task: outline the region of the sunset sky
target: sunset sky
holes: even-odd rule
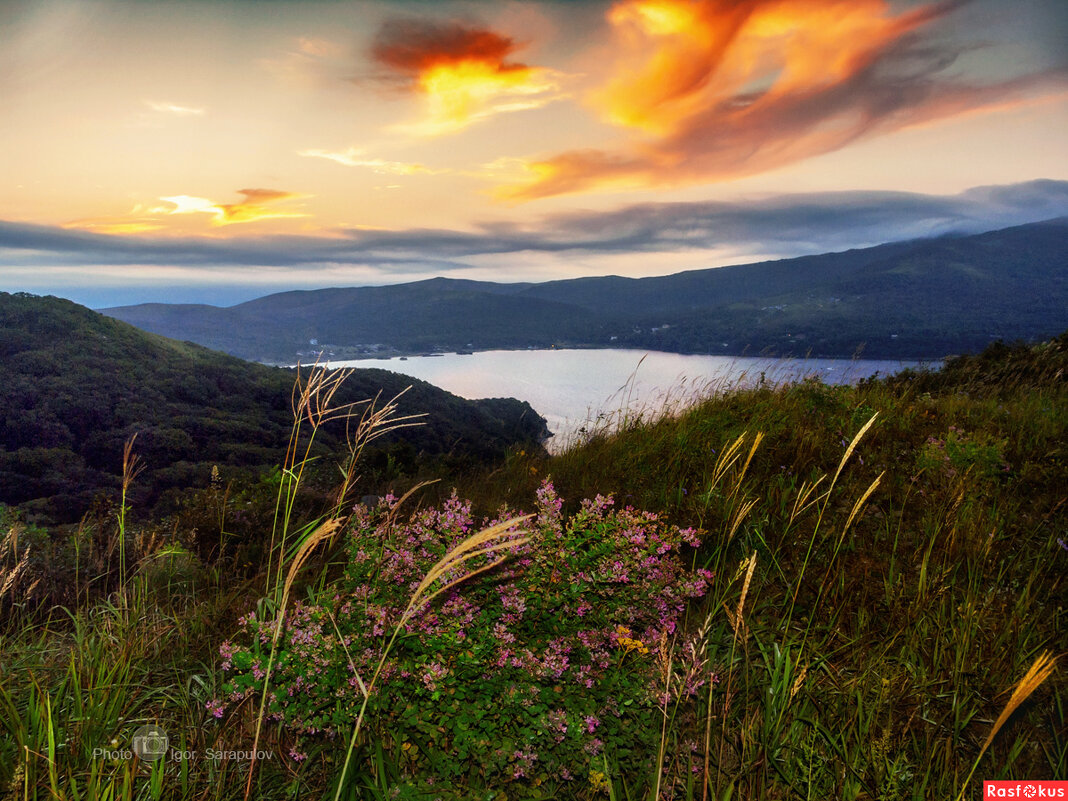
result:
[[[899,2],[895,0],[619,0],[615,2],[377,2],[0,0],[0,290],[56,294],[96,307],[153,300],[231,303],[285,289],[389,283],[436,276],[514,281],[610,274],[641,276],[860,246],[915,236],[985,230],[1068,214],[1068,4],[1062,0]]]

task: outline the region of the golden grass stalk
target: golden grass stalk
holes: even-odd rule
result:
[[[125,533],[126,526],[127,496],[129,488],[145,466],[139,456],[132,451],[137,435],[136,431],[124,444],[122,462],[121,499],[118,516],[120,563],[120,591],[125,604],[125,590],[127,581],[126,566],[126,540]]]
[[[720,757],[717,762],[722,766],[722,749],[726,739],[725,732],[731,697],[734,672],[733,665],[735,651],[740,640],[747,646],[749,632],[744,620],[744,608],[752,578],[757,562],[757,552],[754,550],[751,556],[739,568],[745,570],[745,576],[737,608],[733,613],[724,603],[724,608],[733,633],[728,663],[730,667],[727,677],[727,684],[724,697],[724,705],[722,718],[723,730],[720,741]],[[712,683],[709,682],[708,709],[706,721],[705,771],[703,781],[702,800],[706,799],[708,794],[710,750],[709,746],[711,726]]]
[[[764,437],[763,432],[758,431],[755,436],[749,452],[738,476],[733,492],[737,493],[753,458]]]
[[[291,405],[295,421],[306,419],[311,426],[317,427],[330,420],[343,417],[363,401],[349,403],[338,406],[332,406],[333,397],[347,378],[354,372],[353,368],[330,370],[316,362],[310,369],[307,381],[302,385],[300,381],[300,364],[297,368],[297,378],[291,398]]]
[[[286,578],[284,584],[281,606],[283,612],[287,603],[292,585],[299,572],[315,547],[324,541],[333,538],[341,524],[340,520],[336,518],[330,518],[322,523],[305,538],[297,550],[287,571]]]
[[[730,527],[727,539],[728,543],[732,540],[738,529],[745,518],[757,503],[757,499],[753,498],[743,503],[735,515]]]
[[[825,475],[811,483],[803,480],[798,492],[789,520],[788,525],[792,525],[794,520],[817,502],[818,497],[811,497],[820,484],[826,479]]]
[[[708,688],[704,741],[704,749],[702,801],[707,801],[709,778],[711,743],[712,703],[713,689],[715,685],[713,674],[710,670],[707,684]],[[704,641],[709,631],[712,617],[711,609],[700,631],[703,650],[706,646]]]
[[[485,529],[469,537],[450,551],[430,569],[413,594],[399,624],[403,626],[419,608],[426,605],[435,597],[458,583],[495,566],[507,557],[501,557],[492,563],[447,582],[430,595],[426,594],[430,587],[440,579],[471,559],[506,548],[525,544],[530,538],[505,540],[501,538],[519,524],[531,519],[533,514],[507,520]]]
[[[880,484],[885,472],[884,470],[879,475],[855,503],[851,511],[843,528],[843,536],[850,526],[870,496]]]
[[[994,723],[967,777],[962,785],[957,801],[963,797],[969,783],[980,761],[997,734],[1011,716],[1027,699],[1054,671],[1057,659],[1046,652],[1041,652],[1029,669],[1016,685],[1006,705]]]
[[[790,699],[793,699],[802,687],[807,676],[808,666],[804,666],[798,673],[790,689]]]
[[[746,430],[733,442],[722,451],[715,464],[710,485],[710,489],[718,485],[719,482],[728,469],[740,458],[740,450],[748,433]]]
[[[316,546],[334,536],[341,524],[337,518],[330,518],[322,523],[305,538],[297,550],[287,571],[280,604],[276,612],[275,625],[271,645],[271,650],[265,670],[264,682],[258,714],[248,778],[246,785],[245,798],[249,798],[262,729],[266,702],[277,643],[281,636],[287,603],[292,585],[307,559]]]
[[[1012,693],[1007,704],[995,722],[982,747],[978,758],[980,758],[990,745],[997,733],[1008,719],[1025,700],[1052,674],[1056,664],[1056,659],[1047,652],[1043,652],[1037,658],[1025,675],[1017,684]]]
[[[13,567],[7,568],[0,566],[0,601],[19,582],[27,570],[30,548],[28,544],[20,556],[18,552],[18,538],[19,528],[18,524],[12,524],[0,545],[0,553],[5,552],[10,548],[14,563]],[[23,593],[25,597],[29,596],[41,579],[37,579]]]
[[[674,649],[674,642],[668,652],[666,662],[664,666],[665,692],[662,714],[662,729],[658,752],[656,779],[653,799],[660,799],[660,790],[664,766],[664,760],[666,749],[668,718],[668,701],[670,694]],[[660,649],[664,649],[666,642],[662,641]],[[666,640],[666,632],[662,636],[662,640]]]
[[[735,639],[737,639],[740,632],[744,635],[748,634],[747,628],[744,622],[744,608],[751,581],[757,562],[757,552],[754,551],[748,561],[748,566],[744,580],[738,606],[733,615],[728,615],[734,631]]]
[[[812,553],[816,543],[825,512],[830,502],[830,496],[838,479],[860,441],[875,421],[879,413],[875,412],[869,420],[860,429],[849,444],[839,463],[835,473],[826,491],[811,502],[807,499],[824,477],[808,487],[802,484],[802,491],[795,502],[794,511],[791,516],[791,524],[795,516],[813,504],[822,501],[815,526],[802,564],[801,573],[797,578],[786,621],[791,621],[804,576],[807,570]],[[846,530],[863,504],[878,485],[883,474],[880,475],[855,505],[847,523]],[[845,528],[835,547],[835,555],[840,546],[845,533]],[[824,587],[821,581],[820,593],[817,597],[817,603]],[[809,628],[812,620],[810,617]]]
[[[356,479],[356,467],[365,446],[370,442],[397,429],[420,424],[415,420],[426,415],[395,416],[399,398],[408,388],[399,393],[383,406],[378,407],[379,395],[372,399],[335,405],[335,396],[346,379],[353,373],[352,369],[329,370],[317,361],[305,379],[299,365],[291,396],[293,424],[283,464],[282,475],[277,497],[268,558],[266,592],[277,600],[275,624],[257,719],[255,741],[245,791],[246,801],[250,795],[272,669],[284,622],[291,587],[311,553],[320,543],[333,537],[343,524],[342,513],[346,498]],[[287,542],[290,521],[305,468],[309,463],[316,434],[323,425],[334,420],[345,420],[349,454],[345,466],[341,468],[343,482],[336,496],[336,503],[326,520],[299,541],[286,568]],[[301,430],[305,423],[311,427],[301,446]],[[365,407],[357,419],[356,410],[360,405]],[[278,555],[276,569],[273,562],[276,546]],[[363,687],[365,694],[369,694],[369,688]]]
[[[399,398],[411,388],[410,384],[382,406],[378,406],[381,392],[366,406],[353,428],[352,422],[356,417],[352,414],[346,415],[346,439],[349,455],[345,466],[340,468],[343,480],[336,497],[336,508],[340,511],[345,502],[347,494],[356,481],[356,467],[366,446],[371,442],[396,430],[422,425],[426,413],[401,416],[396,416]]]
[[[379,437],[401,428],[419,425],[422,414],[395,417],[399,399],[410,387],[405,388],[383,406],[377,407],[379,397],[334,406],[334,397],[341,385],[352,373],[352,369],[327,370],[316,362],[306,380],[302,378],[299,364],[291,398],[294,421],[283,464],[282,481],[279,487],[267,569],[267,591],[271,592],[272,582],[276,593],[282,577],[282,556],[272,578],[273,558],[276,541],[280,534],[279,554],[284,554],[290,519],[305,467],[309,462],[316,434],[323,424],[336,420],[345,420],[349,454],[345,466],[341,470],[343,480],[336,496],[335,513],[339,514],[347,496],[356,479],[356,468],[365,446]],[[304,422],[311,426],[310,436],[306,439],[302,455],[299,446]],[[364,406],[353,431],[352,421],[356,419],[358,406]]]
[[[829,487],[827,491],[828,497],[837,480],[852,454],[862,438],[874,423],[879,413],[875,412],[872,416],[857,433],[849,444],[840,462]]]
[[[421,481],[406,492],[394,503],[387,516],[384,527],[386,531],[392,531],[394,527],[396,516],[403,504],[412,496],[420,490],[425,487],[438,483],[439,479]]]
[[[122,467],[122,487],[124,494],[136,478],[143,470],[145,466],[139,455],[133,452],[135,441],[138,434],[134,433],[130,438],[125,441],[123,450]]]
[[[364,401],[334,406],[330,405],[334,396],[345,379],[352,373],[352,369],[331,371],[315,362],[306,379],[302,378],[300,365],[298,363],[291,398],[293,424],[282,466],[282,476],[277,497],[267,567],[267,591],[271,590],[274,550],[281,523],[281,538],[277,571],[273,573],[275,591],[281,581],[283,558],[291,514],[304,469],[308,462],[317,431],[322,424],[334,419],[347,418],[353,414],[356,406]],[[311,435],[307,438],[302,457],[299,451],[302,427],[306,420],[311,427]]]

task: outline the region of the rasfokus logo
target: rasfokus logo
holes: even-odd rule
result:
[[[1004,780],[994,781],[984,781],[983,799],[1068,799],[1068,781],[1038,780],[1031,781],[1025,780]]]

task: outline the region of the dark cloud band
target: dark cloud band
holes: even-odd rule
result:
[[[459,271],[470,267],[469,258],[506,257],[522,253],[565,253],[606,254],[733,250],[790,256],[949,233],[970,233],[1068,215],[1068,181],[1047,181],[972,189],[954,196],[891,192],[837,192],[779,196],[747,204],[715,202],[641,204],[610,212],[582,212],[546,218],[534,226],[501,223],[485,224],[475,233],[423,228],[400,231],[345,231],[329,237],[277,236],[233,240],[109,235],[47,226],[0,221],[0,281],[8,289],[20,289],[3,276],[28,267],[69,267],[84,265],[158,265],[209,269],[224,267],[266,267],[301,271],[334,264],[377,268],[386,282],[394,274]]]

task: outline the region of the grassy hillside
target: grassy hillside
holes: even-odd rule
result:
[[[78,520],[100,493],[113,497],[119,487],[124,443],[134,434],[145,471],[133,490],[138,507],[154,503],[163,493],[207,484],[213,467],[241,469],[253,476],[280,462],[292,425],[293,371],[255,365],[193,344],[166,339],[60,299],[0,294],[0,353],[5,375],[0,385],[0,503],[20,504],[61,521]],[[423,424],[378,441],[371,463],[403,474],[434,461],[439,469],[455,469],[500,457],[515,443],[536,443],[544,433],[544,422],[527,404],[511,400],[468,402],[423,382],[383,371],[362,369],[351,376],[339,390],[338,401],[345,403],[380,397],[382,403],[411,385],[399,402],[399,414],[426,413]],[[316,454],[333,454],[345,442],[344,426],[327,426],[317,444]]]
[[[116,520],[53,536],[7,517],[1,580],[6,619],[0,646],[0,784],[16,798],[225,799],[252,798],[481,799],[980,799],[983,778],[1036,779],[1068,776],[1068,720],[1064,666],[1045,659],[1068,650],[1064,608],[1068,518],[1068,338],[1067,334],[1045,345],[996,348],[951,362],[939,373],[907,373],[855,387],[761,386],[712,398],[673,418],[629,416],[553,458],[518,448],[494,471],[447,477],[445,484],[303,529],[305,544],[279,574],[277,560],[251,567],[247,581],[229,557],[205,563],[182,546],[189,532],[146,523],[129,533],[129,577],[119,585],[100,545],[114,535]],[[170,734],[173,758],[153,763],[96,752],[102,743],[128,749],[133,732],[150,721]],[[49,575],[65,571],[75,591],[69,614],[34,605]],[[538,515],[471,539],[484,515],[500,521],[525,509]],[[106,600],[93,590],[104,575],[116,589]],[[84,555],[64,563],[62,537]],[[233,515],[231,500],[215,498],[211,510]],[[249,750],[263,751],[250,776]],[[440,590],[427,605],[407,601]]]
[[[194,341],[252,359],[283,361],[308,348],[312,339],[324,346],[356,348],[376,344],[404,352],[444,349],[543,347],[552,345],[627,346],[691,353],[737,354],[767,351],[775,354],[850,357],[861,347],[870,358],[941,358],[947,354],[975,351],[996,340],[1036,340],[1055,335],[1068,324],[1068,221],[1060,219],[976,235],[904,242],[842,252],[639,279],[606,276],[528,284],[499,284],[441,278],[402,285],[280,293],[229,308],[151,304],[108,309],[104,312],[150,331]]]

